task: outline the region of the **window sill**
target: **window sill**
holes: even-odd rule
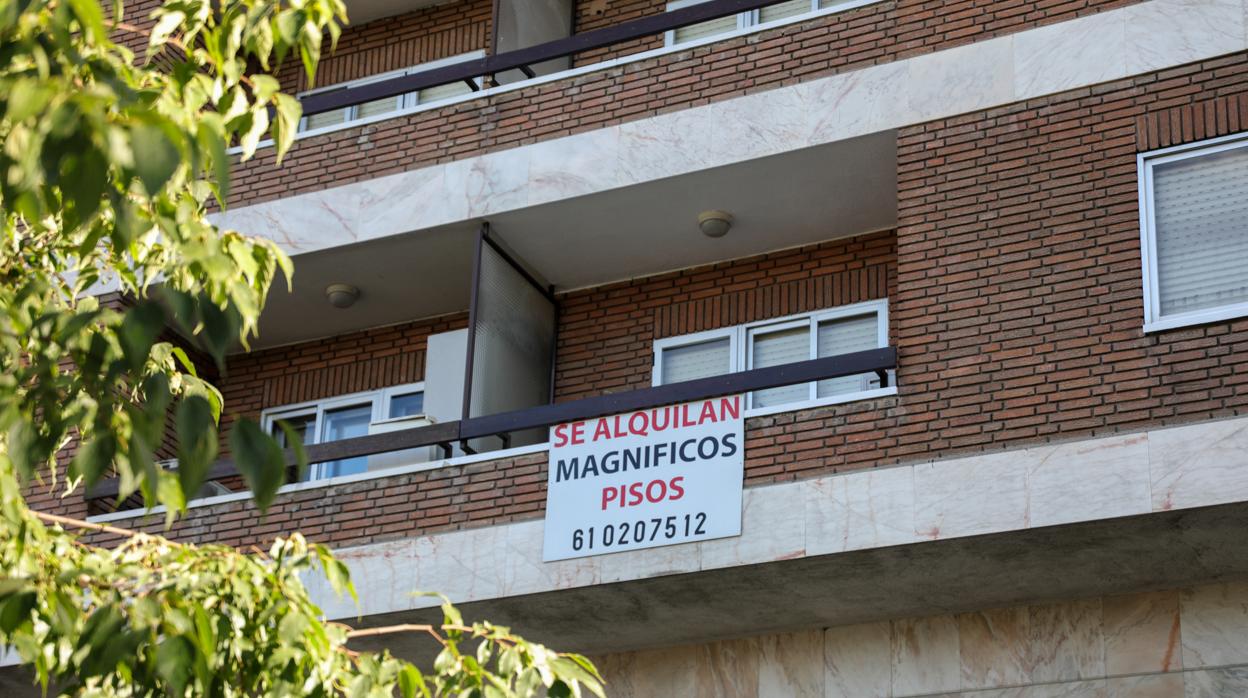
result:
[[[1144,334],[1148,334],[1246,317],[1248,317],[1248,302],[1234,305],[1226,306],[1165,317],[1151,322],[1146,322],[1143,327]]]
[[[744,415],[746,419],[804,410],[833,405],[841,404],[898,395],[896,386],[886,387],[829,397],[758,408],[752,408],[745,410]]]

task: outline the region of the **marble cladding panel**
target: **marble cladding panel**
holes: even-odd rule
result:
[[[1127,58],[1126,67],[1128,74],[1134,74],[1198,60],[1203,57],[1236,51],[1243,47],[1245,39],[1244,4],[1235,0],[1155,0],[1125,8]]]
[[[825,688],[824,698],[887,698],[892,695],[893,676],[891,647],[892,643],[892,624],[886,621],[830,628],[824,633],[823,661]]]
[[[1130,6],[949,49],[560,138],[476,156],[467,159],[232,210],[215,217],[219,224],[275,240],[292,255],[480,217],[845,139],[1084,86],[1241,50],[1248,45],[1245,22],[1248,0],[1148,0]]]
[[[1104,641],[1104,658],[1106,671],[1109,676],[1171,672],[1182,668],[1182,655],[1180,641],[1180,614],[1179,591],[1165,591],[1105,597],[1102,602],[1102,630]]]
[[[1248,603],[1248,584],[1222,585],[996,609],[953,615],[901,619],[672,648],[621,653],[592,658],[608,681],[608,694],[614,696],[754,696],[782,698],[1217,698],[1248,695],[1248,664],[1234,654],[1210,657],[1229,664],[1183,669],[1161,657],[1178,631],[1180,595],[1184,601],[1181,622],[1185,638],[1189,624],[1198,629],[1212,616],[1242,616],[1241,604]],[[1234,648],[1248,645],[1248,629],[1223,622],[1203,640]]]
[[[915,492],[914,523],[917,532],[923,539],[934,540],[984,534],[996,531],[1025,529],[1028,523],[1026,463],[1037,451],[1049,449],[1031,449],[1020,453],[998,453],[914,466],[914,488]]]
[[[1185,698],[1224,698],[1239,697],[1248,695],[1248,667],[1241,666],[1209,670],[1188,672],[1184,674]]]
[[[835,477],[815,478],[804,482],[806,555],[817,555],[913,543],[916,539],[914,524],[914,473],[912,468],[888,468],[855,472]]]
[[[1112,678],[1106,680],[1106,698],[1184,698],[1185,688],[1185,675],[1178,673],[1171,674],[1149,675]]]
[[[1233,419],[1199,424],[1173,429],[1161,429],[1149,433],[1149,458],[1151,473],[1152,510],[1161,511],[1226,503],[1248,499],[1248,468],[1244,468],[1248,445],[1248,419]]]
[[[742,513],[742,535],[697,543],[702,570],[749,564],[762,561],[775,561],[805,557],[805,521],[803,516],[794,512],[794,485],[774,485],[747,489],[743,492]],[[745,535],[745,530],[754,531],[755,535]],[[689,546],[673,546],[683,548]]]
[[[1027,666],[1030,680],[1034,682],[1065,682],[1106,675],[1102,599],[1091,599],[1071,602],[1030,606],[1028,612]]]
[[[961,679],[961,687],[965,689],[986,688],[1024,684],[1029,682],[1030,627],[1028,607],[1012,607],[956,615]]]
[[[1248,583],[1238,582],[1192,588],[1184,591],[1180,597],[1181,613],[1182,659],[1184,668],[1189,669],[1248,663]]]
[[[362,595],[370,614],[434,604],[433,599],[410,600],[405,593],[413,588],[442,589],[458,603],[712,569],[1047,526],[1248,499],[1248,418],[1235,419],[907,466],[858,471],[744,490],[741,536],[548,563],[542,562],[542,520],[416,537],[402,542],[362,546],[345,552],[346,561],[362,587],[378,591]],[[1200,657],[1231,651],[1210,646],[1199,634],[1183,638],[1183,652],[1176,651],[1177,635],[1158,645],[1154,627],[1174,627],[1178,599],[1164,596],[1109,600],[1103,614],[1108,632],[1103,660],[1122,673],[1163,671],[1221,664]],[[1093,648],[1083,646],[1077,653],[1033,659],[1035,671],[1046,671],[1050,681],[1071,681],[1088,675]],[[1076,641],[1092,616],[1060,608],[1057,616],[1028,618],[1042,636],[1060,628]],[[333,617],[351,617],[358,612],[317,585],[315,594]],[[1216,614],[1191,631],[1219,633],[1217,622],[1232,622]],[[1196,612],[1216,600],[1198,596],[1184,601]],[[402,584],[403,594],[395,596],[395,584]],[[1233,660],[1248,662],[1247,652]]]
[[[758,666],[758,695],[787,696],[793,698],[825,698],[825,663],[823,630],[810,630],[799,632],[767,636],[759,639],[760,655]]]
[[[1113,13],[1099,13],[1017,34],[1014,44],[1016,73],[1015,90],[1018,95],[1039,95],[1059,92],[1080,86],[1108,81],[1127,75],[1126,26],[1121,17]]]
[[[893,696],[913,696],[942,691],[956,690],[961,687],[960,630],[958,621],[952,616],[937,616],[933,617],[901,619],[891,623],[891,667]]]

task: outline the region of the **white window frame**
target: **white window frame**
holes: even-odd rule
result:
[[[416,74],[466,61],[484,57],[486,52],[482,49],[435,60],[350,81],[328,85],[299,93],[298,98],[319,93],[369,84],[405,75]],[[396,109],[370,118],[383,118],[390,117],[396,112],[415,107],[420,104],[418,90],[393,97],[397,102]],[[315,130],[336,128],[362,119],[358,115],[360,105],[352,105],[344,110],[344,121],[319,127]],[[301,117],[298,129],[299,133],[309,131],[307,127],[307,117]],[[480,90],[483,84],[481,77],[474,80]]]
[[[735,32],[727,32],[723,35],[713,35],[704,39],[686,42],[678,44],[676,40],[676,30],[667,30],[664,35],[665,46],[693,46],[727,37],[751,29],[776,25],[796,20],[822,10],[820,0],[810,0],[810,8],[807,12],[797,15],[768,22],[761,22],[761,9],[745,11],[737,14],[737,26]],[[673,0],[666,5],[666,12],[703,3],[709,0]]]
[[[888,299],[879,299],[821,310],[712,330],[654,340],[654,364],[652,368],[652,386],[662,385],[662,355],[665,350],[697,344],[725,337],[729,339],[730,363],[729,373],[747,369],[752,365],[752,339],[756,334],[804,326],[810,327],[810,357],[817,356],[819,323],[873,313],[877,315],[877,348],[889,347]],[[817,396],[818,381],[809,381],[809,399],[767,407],[755,408],[750,394],[746,413],[751,416],[793,411],[812,407],[896,394],[895,371],[889,370],[889,388],[865,388],[860,391],[821,398]]]
[[[1137,169],[1144,304],[1144,332],[1148,333],[1248,316],[1248,302],[1244,302],[1165,316],[1160,314],[1160,307],[1153,180],[1154,166],[1240,148],[1248,148],[1248,134],[1240,133],[1142,153],[1137,156]]]
[[[380,422],[388,418],[390,403],[394,396],[426,391],[423,382],[403,384],[376,390],[358,392],[324,399],[291,404],[262,410],[260,421],[265,433],[271,434],[276,422],[284,419],[314,415],[313,425],[310,431],[313,438],[304,445],[320,444],[325,423],[325,413],[333,410],[370,403],[371,407],[370,423]],[[327,478],[325,463],[313,463],[306,477],[309,481]]]

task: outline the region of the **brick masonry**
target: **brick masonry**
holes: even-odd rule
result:
[[[358,181],[594,129],[950,47],[1127,5],[1138,0],[1057,0],[1045,3],[991,0],[958,0],[954,2],[887,0],[876,4],[596,72],[302,139],[288,153],[281,168],[275,168],[270,148],[235,168],[232,205],[246,205]],[[641,5],[609,1],[604,6],[614,21],[641,13]],[[584,17],[581,29],[597,26]],[[590,7],[595,0],[584,0],[578,7]]]
[[[651,339],[746,320],[779,316],[825,302],[834,287],[846,303],[888,292],[892,338],[899,351],[899,396],[758,418],[747,421],[747,483],[755,484],[851,469],[915,461],[1239,415],[1248,411],[1248,318],[1143,335],[1135,154],[1157,147],[1241,129],[1248,92],[1248,54],[1240,54],[904,129],[898,132],[898,230],[564,295],[557,397],[564,399],[649,384]],[[339,545],[541,516],[545,457],[539,454],[290,494],[258,528],[246,502],[195,510],[174,534],[245,543],[297,528]],[[327,339],[307,370],[324,371],[332,363],[376,359],[368,336]],[[287,389],[263,388],[259,380],[284,381],[306,346],[271,351],[247,393],[258,403]],[[232,367],[227,385],[243,372]]]

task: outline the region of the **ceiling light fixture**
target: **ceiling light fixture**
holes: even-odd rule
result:
[[[733,216],[729,213],[719,210],[707,210],[698,215],[698,226],[702,233],[708,237],[715,238],[721,237],[729,231],[733,224]]]
[[[358,288],[348,284],[337,283],[327,286],[325,290],[326,296],[331,305],[337,308],[347,308],[353,305],[361,294]]]

